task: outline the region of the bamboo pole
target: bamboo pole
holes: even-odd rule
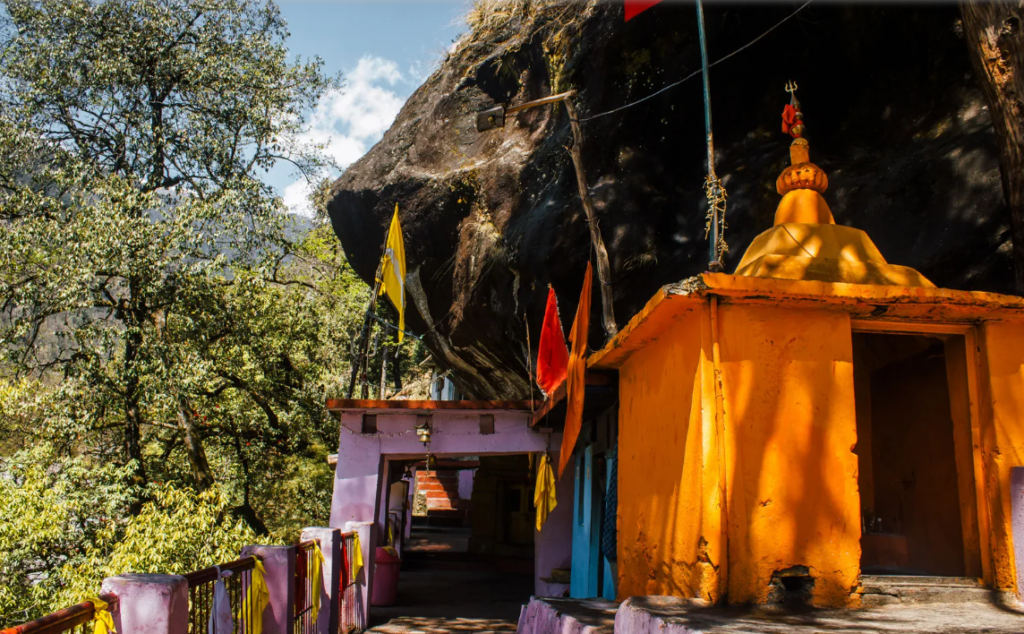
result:
[[[364,365],[369,342],[369,331],[372,319],[372,315],[382,282],[382,272],[384,260],[382,253],[375,275],[375,283],[365,313],[356,355],[355,362],[352,367],[346,398],[352,399],[357,379]],[[365,372],[364,374],[364,386],[365,384]]]

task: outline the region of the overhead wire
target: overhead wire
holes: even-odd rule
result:
[[[581,118],[581,123],[619,112],[649,100],[701,74],[703,69],[699,69],[679,80],[666,86],[651,94],[632,102],[608,111]],[[782,25],[794,17],[810,4],[814,0],[808,0],[789,15],[740,48],[709,64],[708,68],[713,67],[727,60],[752,46]]]

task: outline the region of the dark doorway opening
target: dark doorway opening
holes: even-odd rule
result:
[[[397,597],[395,604],[371,608],[371,631],[389,634],[409,631],[436,632],[452,630],[514,632],[520,610],[534,592],[534,513],[532,497],[537,469],[529,454],[390,459],[389,472],[405,479],[410,486],[389,488],[389,523],[393,534],[404,531]],[[390,499],[404,496],[407,502],[404,508]]]
[[[853,343],[858,442],[855,451],[859,458],[859,482],[862,519],[862,574],[951,576],[981,576],[971,442],[966,348],[963,335],[853,333]]]

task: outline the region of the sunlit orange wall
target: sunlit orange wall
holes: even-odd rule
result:
[[[858,583],[860,555],[859,493],[857,484],[856,427],[850,321],[846,313],[806,309],[789,309],[738,304],[719,307],[719,332],[727,427],[729,520],[728,598],[731,603],[765,602],[773,573],[794,566],[807,566],[815,581],[811,600],[817,605],[849,605],[851,589]]]
[[[991,522],[991,552],[995,586],[1000,589],[1013,590],[1016,586],[1011,525],[1010,498],[1010,468],[1024,465],[1024,325],[1017,323],[989,323],[981,327],[980,346],[982,350],[982,376],[986,375],[991,397],[982,400],[983,409],[981,431],[985,473],[985,487]]]
[[[632,355],[619,371],[620,404],[619,408],[618,527],[619,597],[650,595],[700,596],[702,565],[698,563],[702,505],[701,486],[701,406],[699,372],[701,352],[701,317],[699,311],[686,314],[655,341]]]

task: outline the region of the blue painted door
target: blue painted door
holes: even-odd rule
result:
[[[595,467],[593,445],[577,450],[575,470],[574,513],[570,594],[570,598],[591,598],[600,596],[600,577],[602,558],[600,552],[600,495],[595,495],[594,478]]]
[[[602,522],[610,522],[613,529],[617,532],[615,515],[617,511],[616,505],[617,496],[611,496],[617,484],[616,477],[617,471],[615,463],[617,456],[613,448],[606,456],[605,500],[604,511],[612,515],[607,518],[602,518]],[[616,577],[614,565],[603,553],[601,557],[602,567],[602,597],[609,600],[616,600]]]

